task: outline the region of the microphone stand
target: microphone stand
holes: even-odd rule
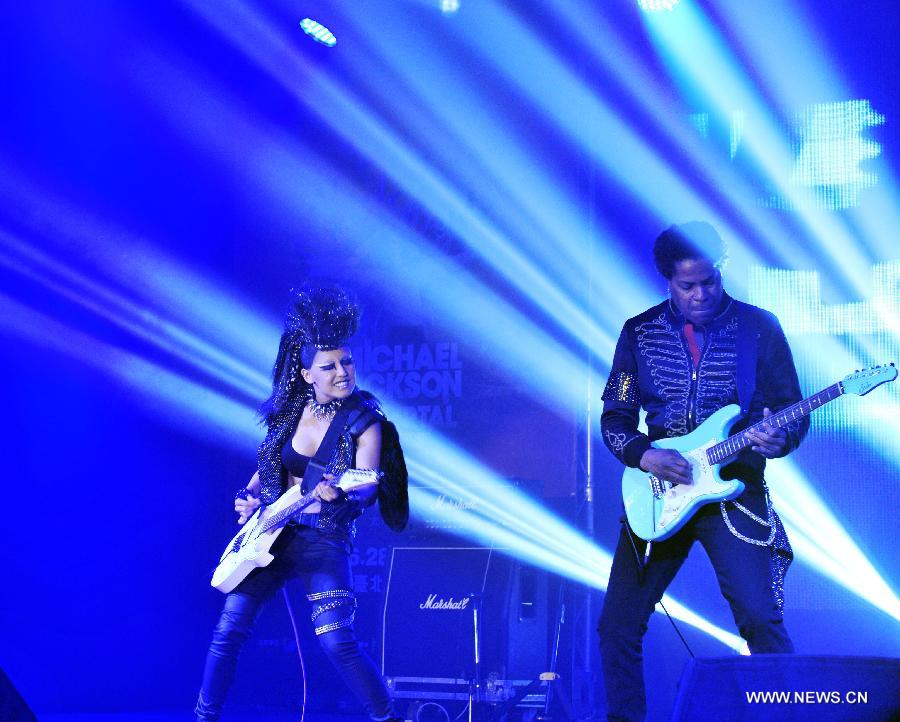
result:
[[[468,722],[475,722],[475,705],[481,702],[481,641],[480,612],[483,599],[483,594],[470,593],[467,597],[473,600],[473,624],[474,660],[473,675],[469,685],[468,714]]]

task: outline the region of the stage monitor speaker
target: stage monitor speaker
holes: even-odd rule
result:
[[[24,700],[20,695],[2,669],[0,669],[0,722],[37,722],[37,719]]]
[[[700,719],[714,719],[718,722],[748,722],[776,720],[780,722],[833,722],[851,720],[878,722],[900,719],[900,659],[873,657],[782,655],[754,655],[741,657],[697,658],[689,661],[682,675],[672,717],[673,722],[693,722]]]
[[[387,678],[470,679],[474,671],[474,613],[477,606],[481,631],[481,676],[507,680],[531,680],[546,669],[548,661],[548,576],[546,571],[522,564],[495,549],[438,547],[398,547],[393,550],[389,572],[383,623],[382,672]]]

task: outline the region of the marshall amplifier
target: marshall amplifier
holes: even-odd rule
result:
[[[546,670],[548,662],[548,580],[546,572],[520,563],[496,549],[455,547],[398,547],[393,549],[389,571],[383,621],[381,672],[398,687],[402,680],[449,680],[464,684],[474,676],[475,643],[474,624],[477,611],[480,629],[480,676],[484,683],[505,688],[514,681],[525,684]]]

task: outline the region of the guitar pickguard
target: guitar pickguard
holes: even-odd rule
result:
[[[673,484],[669,482],[665,482],[666,489],[661,498],[662,510],[658,518],[657,525],[658,529],[664,529],[679,518],[679,514],[688,506],[701,497],[716,497],[727,485],[719,480],[718,475],[708,461],[706,453],[707,449],[714,445],[712,441],[702,447],[683,454],[692,466],[692,484]]]

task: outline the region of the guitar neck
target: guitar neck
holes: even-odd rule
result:
[[[291,517],[317,501],[313,493],[309,492],[279,511],[264,519],[260,526],[260,533],[264,533],[273,529],[284,523]],[[332,486],[337,489],[346,492],[352,492],[353,490],[377,485],[378,474],[372,470],[347,469],[341,476],[340,480]]]
[[[303,509],[311,505],[316,500],[312,492],[302,496],[295,502],[276,513],[264,519],[261,526],[260,533],[265,533],[285,523],[289,518]]]
[[[779,428],[784,428],[793,422],[808,416],[814,410],[832,401],[842,395],[844,391],[842,384],[838,382],[807,398],[774,414],[719,443],[707,449],[707,455],[711,463],[719,463],[750,446],[752,442],[746,438],[746,432],[753,430],[758,430],[766,424]]]

